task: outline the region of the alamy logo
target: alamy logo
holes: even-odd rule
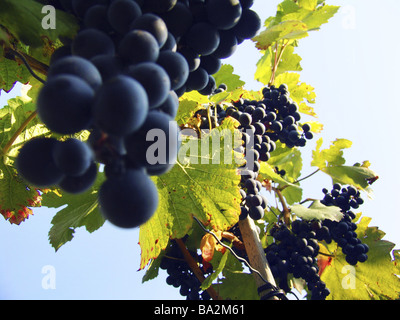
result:
[[[42,14],[46,15],[42,18],[42,28],[46,30],[51,29],[56,29],[56,10],[54,6],[50,5],[45,5],[47,6],[43,6],[42,10]]]
[[[41,284],[43,289],[47,290],[52,289],[52,290],[56,289],[56,271],[54,266],[50,265],[44,265],[41,271],[44,276],[42,279],[42,283]]]
[[[353,266],[349,265],[345,265],[341,270],[342,274],[346,274],[345,275],[342,280],[342,288],[346,290],[349,289],[356,289],[356,270]]]

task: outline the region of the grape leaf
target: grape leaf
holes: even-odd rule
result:
[[[272,52],[272,46],[267,49],[260,52],[264,53],[257,63],[256,73],[255,71],[254,79],[260,82],[266,86],[269,82],[271,78],[272,73],[273,63],[274,56]]]
[[[261,50],[265,50],[275,43],[281,40],[297,40],[308,36],[308,31],[317,30],[331,18],[335,15],[339,8],[338,6],[324,5],[318,5],[317,0],[303,0],[296,3],[290,0],[286,0],[279,4],[276,16],[268,19],[265,24],[266,29],[260,32],[257,36],[252,39],[256,43],[256,47]]]
[[[13,224],[19,225],[22,222],[26,220],[29,216],[33,214],[31,207],[40,207],[42,198],[41,193],[38,189],[28,187],[24,181],[19,177],[16,171],[13,167],[5,165],[2,160],[0,163],[0,212],[6,220]]]
[[[271,46],[266,51],[262,51],[263,55],[257,63],[257,67],[255,75],[255,79],[260,82],[266,85],[268,84],[271,78],[272,74],[272,70],[275,63],[275,54]],[[298,54],[294,53],[294,45],[287,45],[284,50],[281,58],[278,64],[278,66],[275,72],[275,76],[291,71],[303,71],[300,63],[302,59]]]
[[[346,139],[338,139],[332,142],[331,146],[327,149],[321,150],[323,140],[321,137],[316,143],[316,149],[313,153],[313,159],[311,163],[312,166],[316,166],[321,169],[325,168],[328,166],[339,166],[345,164],[345,160],[343,156],[343,149],[350,148],[352,144],[352,142]]]
[[[326,167],[321,170],[332,177],[333,183],[339,183],[344,185],[346,184],[355,186],[360,188],[364,190],[369,194],[373,193],[372,192],[369,187],[373,183],[371,182],[378,178],[375,172],[366,167],[350,166],[333,166],[331,167]]]
[[[193,116],[195,111],[197,110],[199,106],[198,102],[197,102],[193,100],[184,99],[180,101],[179,108],[175,120],[178,124],[178,125],[182,126],[188,123],[189,119]]]
[[[310,165],[318,167],[322,171],[332,177],[333,183],[349,184],[361,189],[370,195],[372,191],[369,187],[379,176],[366,165],[361,165],[345,166],[345,160],[343,156],[343,149],[348,148],[352,145],[351,141],[344,139],[336,139],[328,149],[321,150],[321,148],[323,141],[321,137],[317,142],[316,150],[313,153],[313,159]]]
[[[224,273],[225,277],[216,284],[212,285],[218,290],[219,295],[225,299],[236,300],[259,300],[260,298],[257,292],[257,286],[253,275],[248,273],[236,272],[225,270]]]
[[[334,253],[334,257],[324,270],[321,277],[331,292],[327,299],[338,300],[375,300],[398,299],[400,294],[400,280],[396,275],[400,275],[399,251],[393,250],[394,244],[383,239],[385,233],[376,227],[369,227],[372,218],[363,217],[359,222],[356,231],[359,238],[369,246],[368,259],[365,263],[358,263],[355,267],[349,266],[341,249],[337,249]]]
[[[75,18],[71,15],[63,11],[59,10],[56,11],[56,29],[44,29],[42,26],[42,19],[47,15],[42,13],[43,4],[37,2],[33,0],[21,0],[17,1],[9,0],[2,0],[0,3],[0,24],[4,26],[9,32],[23,43],[32,47],[42,47],[46,38],[51,41],[55,41],[61,37],[72,38],[76,33],[79,27],[79,26]]]
[[[262,179],[267,179],[279,184],[279,188],[282,189],[282,194],[285,198],[288,204],[292,204],[301,201],[302,197],[302,189],[299,184],[295,182],[299,178],[302,168],[302,161],[301,152],[297,149],[283,147],[282,143],[277,142],[277,149],[272,153],[268,163],[262,162],[260,168],[260,175]],[[285,170],[286,173],[284,177],[281,176],[275,172],[275,166],[280,170]]]
[[[275,183],[279,183],[280,187],[286,187],[290,186],[295,188],[299,188],[299,186],[291,183],[281,176],[275,172],[275,168],[271,165],[270,164],[265,162],[261,162],[260,167],[260,174],[262,179],[264,180],[266,179],[274,181]]]
[[[198,104],[205,104],[209,103],[209,101],[208,96],[203,95],[198,92],[199,91],[193,90],[192,91],[186,92],[185,93],[180,99],[181,100],[187,100],[196,102]]]
[[[337,6],[327,5],[319,6],[316,10],[309,10],[305,8],[300,8],[295,12],[285,15],[282,20],[297,20],[301,21],[306,24],[309,30],[317,30],[324,24],[328,22],[330,18],[331,18],[336,14],[340,7]]]
[[[14,160],[22,144],[34,136],[48,133],[48,130],[35,119],[33,119],[27,124],[23,130],[20,129],[23,123],[25,123],[33,113],[34,104],[24,101],[22,98],[18,97],[9,100],[7,105],[0,109],[0,146],[1,150],[0,175],[0,209],[2,214],[10,223],[19,224],[31,215],[32,211],[31,207],[40,207],[42,197],[40,190],[32,186],[28,186],[26,182],[20,177],[13,166]]]
[[[67,204],[67,206],[58,211],[51,221],[52,226],[49,232],[49,239],[50,243],[56,251],[67,242],[72,240],[75,232],[75,229],[84,226],[88,232],[92,233],[97,230],[103,225],[105,221],[99,209],[97,194],[100,186],[104,180],[104,174],[99,173],[96,181],[92,188],[84,193],[77,195],[59,192],[46,194],[43,198],[42,205],[51,208],[61,208]]]
[[[234,74],[234,69],[231,65],[227,64],[223,64],[218,72],[212,76],[215,78],[216,84],[218,86],[223,83],[227,85],[227,90],[228,92],[232,91],[237,88],[242,87],[244,86],[245,82],[241,80],[239,76]]]
[[[217,279],[219,280],[213,282],[213,286],[221,297],[225,299],[238,300],[259,300],[259,296],[257,292],[257,287],[254,275],[244,271],[244,264],[235,257],[227,250],[224,254],[216,251],[215,257],[212,262],[214,270],[216,270],[213,274],[213,280]],[[210,278],[211,276],[205,279]]]
[[[276,77],[274,84],[278,87],[282,84],[286,84],[290,93],[290,97],[299,105],[299,111],[307,115],[316,116],[313,108],[306,103],[314,104],[315,102],[316,95],[314,91],[314,87],[300,81],[300,74],[296,73],[291,73],[287,72],[280,75]]]
[[[221,257],[221,254],[215,254],[213,258],[212,265],[215,266],[214,269],[215,271],[205,279],[201,286],[202,289],[205,290],[209,288],[212,284],[213,281],[217,279],[220,274],[224,269],[226,265],[228,257],[230,256],[230,252],[228,251],[224,251],[224,252]]]
[[[2,89],[6,92],[11,91],[17,81],[26,84],[31,79],[31,75],[24,65],[19,64],[15,61],[7,59],[3,57],[0,57],[0,90]]]
[[[322,202],[318,201],[313,201],[313,203],[308,207],[298,204],[291,206],[291,212],[295,214],[299,217],[306,220],[311,220],[315,219],[320,220],[324,220],[326,219],[334,221],[340,221],[343,217],[343,215],[338,207],[334,206],[326,206],[320,203]]]
[[[268,162],[269,165],[273,167],[277,167],[281,170],[285,170],[286,174],[285,175],[285,180],[296,181],[300,177],[301,171],[303,166],[301,153],[299,149],[293,148],[286,148],[281,142],[276,142],[276,149],[271,153],[271,157]]]
[[[312,11],[316,9],[318,1],[319,0],[299,0],[298,3],[299,7]]]
[[[159,190],[159,206],[154,216],[140,228],[139,242],[142,250],[141,261],[141,269],[146,266],[150,260],[156,258],[167,245],[170,238],[181,238],[187,234],[192,226],[193,220],[192,215],[194,215],[206,225],[210,225],[211,229],[224,231],[236,223],[240,212],[240,195],[238,186],[240,179],[236,169],[238,165],[232,157],[232,149],[229,151],[223,150],[224,145],[240,140],[235,129],[236,136],[232,138],[232,130],[225,130],[221,127],[212,131],[201,139],[190,139],[182,144],[178,158],[179,162],[167,174],[153,178]],[[219,148],[215,148],[210,141],[216,141],[220,142]],[[226,155],[231,159],[231,163],[226,162]]]
[[[256,47],[260,50],[267,50],[272,44],[281,40],[291,40],[300,39],[308,36],[308,28],[306,24],[298,20],[287,20],[279,23],[270,27],[265,30],[260,32],[259,35],[255,36],[252,40],[256,42]]]

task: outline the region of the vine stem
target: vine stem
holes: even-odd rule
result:
[[[320,169],[318,169],[316,170],[310,174],[302,178],[297,180],[294,182],[293,181],[294,185],[296,183],[298,183],[311,177],[320,171]]]
[[[258,288],[262,288],[266,284],[265,280],[269,282],[273,287],[276,287],[276,283],[271,271],[263,248],[256,229],[254,221],[251,219],[247,218],[243,220],[239,220],[239,226],[240,230],[246,250],[249,261],[253,268],[258,270],[258,271],[262,276],[262,278],[255,274],[255,280]],[[274,290],[271,288],[267,288],[259,293],[261,298],[264,296],[266,296]],[[278,296],[273,295],[268,298],[268,300],[279,300]]]
[[[284,198],[280,189],[274,187],[273,190],[276,194],[278,197],[283,209],[282,212],[284,221],[286,225],[289,225],[290,223],[291,218],[291,214],[289,209],[286,204],[286,202]]]
[[[45,64],[37,60],[30,56],[20,52],[11,48],[4,48],[4,57],[10,60],[12,60],[21,63],[21,62],[25,64],[32,75],[33,76],[38,80],[42,82],[44,81],[34,73],[33,70],[34,70],[44,75],[47,75],[49,67]]]
[[[183,239],[175,239],[175,240],[179,247],[183,255],[185,260],[197,278],[201,283],[203,283],[205,279],[203,273],[194,259],[191,255],[186,246],[182,240]],[[222,300],[221,298],[212,286],[210,286],[207,290],[207,291],[213,300]]]
[[[282,57],[284,51],[289,43],[289,39],[285,44],[284,40],[282,40],[282,44],[281,49],[278,56],[279,43],[277,42],[276,41],[275,48],[275,53],[274,64],[272,68],[272,72],[270,82],[269,80],[268,86],[270,86],[274,84],[275,80],[276,72],[278,68],[279,63]]]
[[[13,135],[4,147],[1,154],[6,155],[18,137],[26,128],[33,119],[37,116],[37,112],[35,110],[22,124],[18,129]]]

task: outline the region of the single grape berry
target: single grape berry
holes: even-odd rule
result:
[[[171,84],[169,76],[167,72],[160,66],[155,63],[149,62],[144,62],[130,67],[128,71],[128,75],[139,82],[143,87],[147,93],[149,109],[153,109],[158,107],[162,105],[166,100],[171,89]]]
[[[47,81],[48,80],[58,75],[67,74],[76,76],[87,82],[94,90],[98,89],[102,83],[102,78],[100,73],[93,63],[88,60],[78,56],[67,56],[60,59],[50,66],[47,77]]]
[[[139,131],[125,137],[125,145],[127,152],[127,156],[131,163],[154,170],[170,169],[171,165],[175,163],[180,145],[179,136],[179,128],[174,120],[164,113],[156,111],[151,111]]]
[[[16,160],[16,167],[19,174],[31,185],[39,187],[48,187],[53,186],[60,182],[64,176],[63,172],[59,169],[54,160],[53,155],[54,149],[60,142],[52,138],[34,138],[25,143],[20,150]]]
[[[81,175],[87,171],[93,160],[93,155],[91,150],[89,146],[85,143],[79,140],[72,138],[66,140],[55,145],[53,152],[53,157],[55,162],[58,167],[64,174],[72,176],[77,176]]]
[[[94,98],[94,91],[86,82],[77,76],[62,74],[51,78],[43,87],[39,94],[37,104],[37,110],[39,117],[48,128],[56,133],[65,134],[73,134],[85,129],[89,128],[93,121],[91,112],[91,108]]]
[[[144,122],[147,116],[149,108],[147,93],[141,84],[137,81],[127,76],[119,75],[104,83],[96,95],[92,110],[95,122],[105,132],[119,136],[124,136],[138,130]]]
[[[110,177],[101,185],[99,192],[99,201],[101,211],[105,218],[117,227],[126,228],[135,228],[141,225],[150,219],[158,207],[158,190],[152,181],[143,169],[129,169],[123,174]]]

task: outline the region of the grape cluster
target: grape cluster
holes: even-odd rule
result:
[[[265,249],[267,259],[274,277],[279,280],[279,284],[280,288],[286,291],[290,291],[288,284],[288,275],[292,274],[294,278],[301,278],[306,281],[308,289],[311,293],[311,300],[323,300],[331,293],[324,282],[320,279],[317,258],[320,249],[317,238],[318,231],[322,227],[320,222],[316,221],[294,220],[290,229],[284,224],[275,225],[271,230],[271,236],[276,240]]]
[[[353,221],[356,216],[350,209],[357,209],[363,202],[359,191],[352,186],[343,187],[336,182],[330,192],[326,189],[322,189],[325,195],[321,203],[327,206],[336,206],[340,208],[343,215],[341,221],[336,221],[328,219],[311,221],[298,219],[292,222],[290,230],[286,225],[278,224],[271,229],[270,234],[275,241],[265,249],[267,259],[271,267],[272,274],[280,280],[280,287],[286,291],[290,290],[287,283],[287,275],[291,273],[296,278],[303,278],[307,283],[308,288],[311,293],[311,299],[325,299],[329,294],[329,290],[319,277],[319,269],[317,263],[317,256],[320,250],[319,243],[321,241],[328,243],[335,241],[342,250],[345,255],[346,262],[351,265],[355,265],[359,262],[365,262],[368,258],[367,254],[369,250],[368,245],[363,243],[358,237],[356,232],[357,226]]]
[[[47,80],[39,94],[37,104],[37,113],[41,121],[53,132],[67,137],[62,143],[52,138],[38,138],[28,142],[21,150],[16,163],[19,173],[28,183],[41,187],[57,186],[69,193],[80,193],[89,189],[95,182],[98,170],[98,163],[103,164],[106,178],[99,191],[99,203],[105,218],[117,226],[127,228],[137,227],[145,222],[153,215],[158,205],[158,191],[149,176],[165,174],[174,165],[180,145],[179,137],[180,131],[174,119],[179,105],[179,96],[188,91],[198,90],[203,94],[210,94],[215,88],[215,80],[211,75],[219,70],[222,59],[231,55],[242,40],[253,37],[261,26],[258,15],[250,9],[253,1],[225,0],[190,0],[186,1],[168,0],[55,0],[51,3],[58,8],[75,15],[80,25],[80,29],[74,39],[56,50],[51,58]],[[69,137],[87,129],[90,134],[87,144]]]
[[[215,109],[215,114],[211,114],[211,119],[217,118],[219,123],[229,116],[238,120],[240,124],[239,129],[242,134],[243,145],[236,150],[245,154],[246,164],[240,168],[242,177],[241,182],[242,205],[240,218],[243,219],[249,216],[256,220],[262,218],[267,204],[265,197],[259,194],[261,190],[262,186],[260,182],[256,180],[260,167],[260,162],[269,160],[272,152],[276,149],[276,140],[285,143],[287,147],[306,146],[306,140],[313,138],[310,125],[306,123],[302,125],[299,124],[301,117],[296,103],[291,100],[286,84],[282,84],[277,88],[273,86],[262,88],[263,99],[259,101],[240,98],[239,100],[233,101],[225,110],[221,105],[217,105]],[[205,129],[209,127],[209,122],[205,114],[201,114],[202,120],[202,125]],[[213,93],[218,93],[226,90],[226,86],[222,83]],[[285,175],[285,170],[277,170],[278,174]],[[212,119],[212,128],[215,125]]]
[[[106,48],[95,41],[88,42],[90,34],[81,37],[81,44],[86,43],[84,52],[91,58],[92,54],[96,49],[90,47],[94,44],[102,48],[106,54],[115,52],[123,62],[136,63],[148,60],[159,63],[169,74],[174,76],[171,87],[179,96],[188,91],[196,90],[203,94],[210,95],[215,88],[215,80],[212,75],[218,71],[221,66],[221,60],[230,57],[236,50],[240,43],[255,36],[261,26],[261,21],[257,13],[251,9],[254,0],[122,0],[55,0],[54,3],[59,7],[78,16],[84,29],[96,29],[107,35],[103,40],[110,43],[110,37],[114,45]],[[131,32],[136,29],[148,31],[153,35],[161,50],[163,55],[158,54],[155,42],[146,35]],[[107,63],[105,67],[108,72],[111,65],[115,61]],[[163,51],[172,51],[180,55],[167,53]],[[182,56],[187,63],[182,63]],[[133,46],[136,50],[132,53]]]
[[[53,138],[37,138],[29,141],[22,147],[16,161],[16,165],[20,174],[28,181],[38,187],[45,188],[52,185],[57,185],[67,192],[75,194],[83,192],[89,188],[94,182],[97,176],[97,167],[90,149],[87,145],[79,140],[73,138],[63,141],[59,141]]]
[[[327,189],[323,189],[325,195],[321,203],[327,206],[338,206],[343,214],[343,218],[340,221],[324,220],[322,224],[325,229],[324,234],[320,236],[322,241],[323,240],[329,243],[333,240],[342,248],[342,252],[346,255],[346,261],[351,265],[355,265],[359,262],[365,262],[368,258],[367,254],[369,250],[368,245],[363,243],[358,237],[356,232],[357,226],[353,221],[356,216],[351,209],[356,209],[364,202],[360,195],[360,192],[352,186],[344,187],[337,183],[335,183],[330,193]]]
[[[200,287],[201,283],[197,278],[185,260],[179,247],[174,241],[169,248],[168,247],[160,263],[160,268],[168,273],[166,280],[167,284],[179,289],[180,295],[184,296],[188,300],[210,300],[211,298],[207,291],[202,291]],[[196,253],[192,252],[190,253],[197,262],[202,266],[202,257]],[[206,270],[202,269],[204,275],[209,274],[212,270],[211,264]]]
[[[290,97],[287,85],[283,84],[277,88],[273,86],[262,88],[263,99],[259,101],[254,100],[242,99],[242,98],[237,101],[233,101],[233,106],[227,108],[225,113],[221,112],[220,117],[231,116],[240,122],[244,131],[249,130],[255,134],[255,145],[260,153],[261,161],[268,161],[270,152],[274,151],[274,145],[269,142],[279,141],[285,143],[287,147],[291,148],[296,146],[305,147],[307,140],[312,139],[313,135],[311,131],[311,126],[307,123],[300,125],[301,116],[299,112],[299,107]],[[263,143],[271,144],[270,151]],[[262,139],[258,139],[260,135]]]

